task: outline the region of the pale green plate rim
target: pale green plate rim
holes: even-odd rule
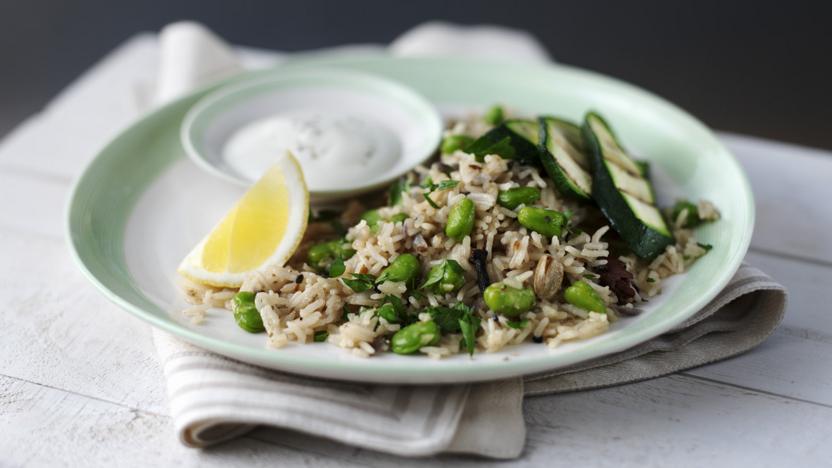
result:
[[[313,376],[362,381],[416,383],[455,382],[486,380],[542,372],[624,350],[670,330],[706,305],[722,290],[739,267],[750,243],[754,222],[754,203],[750,186],[738,162],[704,125],[677,107],[637,87],[594,73],[566,66],[513,65],[511,72],[543,80],[555,75],[591,81],[597,86],[614,88],[624,98],[630,96],[688,127],[700,139],[719,152],[723,168],[734,182],[732,197],[742,209],[735,213],[735,222],[727,240],[730,244],[713,263],[709,284],[702,284],[696,299],[681,305],[683,312],[677,312],[672,320],[643,324],[612,341],[579,349],[554,359],[546,355],[506,362],[486,362],[458,361],[437,363],[426,359],[414,358],[405,365],[397,361],[356,360],[349,362],[286,354],[264,348],[255,349],[230,343],[201,334],[163,316],[149,311],[157,308],[131,281],[123,250],[124,231],[130,209],[103,210],[107,219],[97,217],[102,211],[91,210],[93,203],[108,205],[120,196],[125,208],[132,207],[144,188],[176,158],[153,153],[153,141],[142,141],[142,135],[170,119],[180,118],[195,101],[216,87],[262,76],[274,70],[251,72],[203,89],[148,114],[113,139],[89,164],[75,184],[67,205],[67,237],[72,256],[85,276],[112,302],[153,325],[199,346],[245,361]],[[282,66],[303,66],[310,63],[322,63],[328,66],[364,66],[395,69],[400,64],[418,65],[420,70],[440,72],[446,68],[463,66],[481,70],[498,69],[504,65],[487,62],[432,58],[406,59],[383,57],[313,57]],[[105,182],[129,149],[141,141],[148,145],[144,162],[128,161],[138,172],[119,186],[119,193],[109,192]]]

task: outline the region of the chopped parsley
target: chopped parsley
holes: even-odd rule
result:
[[[368,274],[353,273],[351,278],[342,278],[341,281],[356,293],[360,293],[369,290],[373,288],[376,280],[375,276]]]
[[[409,181],[405,178],[400,178],[395,182],[391,185],[388,193],[389,197],[389,206],[395,206],[400,204],[402,200],[403,193],[408,192],[411,187]]]
[[[443,333],[456,333],[460,332],[460,320],[467,314],[471,314],[471,308],[460,302],[451,307],[440,306],[428,307],[424,311],[428,313]]]
[[[463,339],[463,343],[469,355],[473,355],[476,348],[476,334],[480,324],[480,318],[474,315],[473,309],[469,308],[459,320],[459,326]]]
[[[424,190],[423,195],[425,199],[433,208],[438,209],[439,207],[432,199],[429,195],[435,191],[447,190],[456,187],[459,183],[459,181],[450,179],[441,181],[437,184],[429,177],[420,185]]]

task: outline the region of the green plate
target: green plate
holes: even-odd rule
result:
[[[722,211],[723,220],[700,229],[699,238],[715,247],[687,273],[668,280],[663,294],[651,301],[640,316],[619,321],[605,335],[552,349],[531,342],[492,354],[460,355],[439,361],[421,357],[386,354],[363,360],[329,344],[291,345],[278,351],[266,348],[264,336],[240,332],[227,312],[213,311],[204,325],[192,325],[177,312],[183,305],[174,286],[176,264],[241,195],[242,189],[201,171],[186,158],[178,137],[183,116],[200,97],[218,86],[196,92],[147,115],[118,136],[97,155],[77,183],[68,207],[68,236],[72,252],[84,273],[108,298],[132,314],[191,343],[249,363],[319,377],[371,382],[412,383],[464,382],[502,378],[547,371],[627,349],[672,329],[708,303],[728,282],[745,256],[753,228],[754,210],[750,188],[737,162],[705,126],[677,107],[643,90],[610,78],[565,66],[511,65],[454,59],[403,59],[384,56],[356,57],[299,59],[279,68],[243,74],[217,86],[235,85],[293,68],[327,66],[377,74],[411,86],[447,113],[482,109],[498,101],[525,113],[555,114],[578,120],[587,109],[597,109],[606,116],[628,147],[651,162],[657,173],[659,198],[667,203],[677,196],[711,199]]]

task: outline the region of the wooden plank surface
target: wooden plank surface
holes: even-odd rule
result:
[[[63,238],[63,209],[71,179],[78,174],[105,134],[114,132],[131,119],[74,119],[60,102],[89,102],[88,111],[123,115],[134,97],[136,80],[152,79],[153,43],[136,41],[100,65],[91,81],[82,81],[60,99],[48,117],[50,125],[64,125],[87,143],[71,146],[68,133],[50,140],[38,134],[44,121],[33,121],[0,147],[0,197],[8,202],[0,205],[0,258],[13,267],[0,270],[0,296],[5,306],[0,316],[0,454],[0,465],[212,465],[238,466],[293,465],[340,466],[344,460],[363,465],[422,465],[425,460],[405,460],[288,432],[262,429],[231,443],[206,451],[185,450],[175,439],[166,412],[163,377],[157,365],[148,327],[105,301],[72,265]],[[791,294],[785,323],[768,342],[743,356],[667,378],[591,392],[534,398],[527,401],[528,444],[520,465],[664,466],[743,465],[775,466],[828,464],[832,450],[825,442],[832,434],[828,421],[832,410],[832,348],[832,318],[823,295],[832,281],[832,253],[815,226],[832,226],[832,211],[797,196],[802,193],[814,199],[830,194],[825,182],[832,173],[832,154],[730,136],[725,141],[735,150],[749,174],[758,201],[758,228],[748,260],[789,287]],[[444,456],[428,462],[444,465],[474,464],[482,460]],[[105,103],[90,94],[103,83],[111,85],[114,98]],[[802,190],[771,189],[772,176]]]
[[[225,467],[232,466],[263,467],[308,465],[326,467],[351,466],[351,464],[320,454],[310,454],[270,442],[263,442],[247,436],[216,449],[202,451],[185,448],[176,440],[166,415],[144,411],[58,389],[6,377],[0,377],[0,451],[3,466],[71,466],[75,467],[192,466]]]
[[[722,138],[727,147],[737,155],[751,182],[756,202],[756,221],[753,244],[760,251],[784,253],[812,261],[832,265],[832,246],[824,232],[832,228],[832,211],[827,204],[819,201],[828,200],[832,192],[828,183],[832,178],[832,164],[829,152],[753,138],[737,137],[728,135]]]
[[[828,433],[822,429],[832,415],[830,408],[682,376],[675,376],[609,389],[529,399],[524,408],[528,431],[527,446],[518,464],[529,466],[667,466],[670,460],[674,466],[813,466],[829,458]],[[427,464],[445,466],[502,465],[475,458],[452,456],[408,460],[368,450],[361,450],[297,433],[264,429],[205,451],[184,448],[175,440],[167,416],[7,377],[0,377],[0,450],[7,465],[126,466],[354,466],[419,466]],[[800,426],[815,430],[796,431]]]

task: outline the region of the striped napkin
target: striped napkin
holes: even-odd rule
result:
[[[525,427],[522,412],[523,385],[520,379],[475,385],[419,386],[368,385],[315,379],[277,372],[246,364],[194,347],[157,330],[154,339],[166,377],[170,408],[180,440],[187,446],[202,447],[233,438],[262,425],[293,429],[360,447],[407,456],[423,456],[445,451],[468,452],[499,458],[516,457],[522,450],[525,438]]]
[[[783,317],[786,296],[785,289],[759,270],[743,265],[720,295],[678,329],[626,351],[566,369],[520,379],[471,385],[415,386],[366,385],[322,380],[282,373],[249,365],[195,347],[156,330],[154,339],[165,374],[171,414],[181,442],[190,447],[203,447],[238,437],[260,426],[274,427],[332,439],[353,446],[405,456],[425,456],[444,452],[467,453],[496,458],[514,458],[521,454],[526,439],[522,405],[524,395],[538,395],[590,389],[648,379],[733,356],[753,348],[769,336]],[[207,82],[242,69],[230,47],[205,28],[193,23],[176,23],[165,28],[161,35],[161,67],[154,100],[157,104]],[[483,50],[482,44],[500,44],[500,50],[513,50],[512,57],[543,61],[548,60],[542,47],[526,34],[492,27],[463,28],[429,22],[407,33],[389,47],[389,52],[401,54],[441,54],[466,52],[469,56]],[[264,431],[259,437],[275,437],[274,431]]]

